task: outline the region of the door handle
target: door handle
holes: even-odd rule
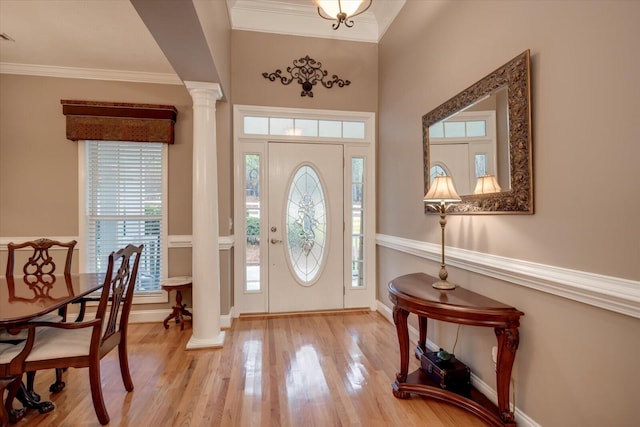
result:
[[[281,243],[282,241],[283,240],[273,239],[273,238],[269,241],[273,244]]]

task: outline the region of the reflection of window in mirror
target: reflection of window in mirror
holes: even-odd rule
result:
[[[437,176],[449,176],[449,174],[444,167],[438,164],[434,165],[430,168],[430,183],[432,183]]]
[[[486,174],[499,175],[496,167],[497,159],[496,114],[495,110],[489,110],[471,111],[467,110],[454,115],[429,127],[429,134],[431,161],[431,179],[433,179],[433,165],[446,165],[446,175],[452,176],[459,194],[464,195],[472,194],[477,182],[477,178]]]
[[[521,54],[426,114],[422,116],[425,184],[424,189],[428,193],[431,167],[437,163],[447,164],[458,193],[462,198],[462,202],[453,206],[450,213],[483,213],[488,212],[533,213],[533,202],[532,157],[530,81],[530,54],[528,49]],[[482,139],[482,124],[469,122],[481,122],[483,119],[460,118],[460,114],[492,111],[496,115],[493,123],[485,121],[487,135],[495,133],[495,146],[469,149],[470,145],[464,139]],[[476,170],[476,154],[486,154],[486,163],[482,164],[487,175],[497,180],[499,189],[487,197],[475,193],[475,183],[484,181],[475,177],[482,173]],[[464,138],[457,145],[447,136],[448,131],[457,131],[460,136],[463,132],[462,125],[448,125],[445,130],[445,122],[464,122]]]
[[[475,177],[476,179],[482,176],[487,175],[487,157],[486,153],[476,153],[475,156]]]

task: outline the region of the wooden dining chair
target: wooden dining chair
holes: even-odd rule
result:
[[[66,249],[66,254],[63,274],[71,274],[71,267],[73,251],[77,242],[74,240],[65,243],[49,239],[43,238],[32,241],[28,241],[21,243],[15,243],[11,242],[7,244],[8,258],[7,257],[6,277],[13,277],[15,268],[16,251],[26,248],[30,248],[34,251],[22,267],[22,272],[25,284],[31,288],[34,293],[34,297],[45,297],[47,294],[47,289],[50,288],[55,281],[56,265],[53,256],[48,252],[51,250],[62,249]]]
[[[71,275],[71,268],[73,252],[77,242],[74,240],[66,242],[42,238],[32,241],[28,241],[21,243],[15,243],[11,242],[7,244],[8,258],[7,257],[6,276],[9,280],[13,278],[18,273],[23,280],[11,281],[11,283],[18,283],[28,287],[33,294],[19,299],[23,301],[36,303],[40,300],[51,298],[50,291],[60,273],[56,268],[56,257],[51,253],[58,250],[67,250],[64,259],[64,275]],[[32,253],[22,265],[21,274],[15,271],[17,252],[24,249],[31,249]],[[57,313],[52,313],[39,317],[37,321],[66,321],[66,307]],[[39,397],[34,391],[35,372],[28,372],[26,388],[29,395],[38,402]],[[50,392],[57,392],[65,388],[62,379],[63,368],[56,369],[56,381],[50,387]],[[6,332],[0,330],[0,341],[21,338],[14,336],[7,336]],[[22,338],[27,339],[23,331]]]
[[[14,423],[24,416],[24,409],[14,410],[12,404],[13,400],[17,394],[22,375],[20,364],[22,359],[26,357],[25,347],[26,339],[19,342],[0,342],[0,426],[7,426],[9,422]],[[8,390],[6,400],[3,400],[5,395],[5,390]]]
[[[128,246],[110,254],[104,283],[95,319],[79,322],[34,322],[25,327],[30,329],[38,328],[31,348],[23,364],[23,372],[62,367],[89,368],[89,378],[94,409],[100,423],[104,425],[109,422],[109,416],[103,399],[100,370],[100,360],[117,346],[122,379],[126,390],[130,392],[134,388],[129,369],[127,353],[127,330],[136,279],[143,246],[126,245]]]
[[[55,407],[54,403],[47,401],[36,401],[29,395],[22,381],[23,372],[22,369],[23,363],[30,350],[35,338],[36,329],[31,329],[27,331],[27,338],[23,340],[4,341],[0,342],[0,398],[4,398],[5,390],[7,390],[7,397],[3,400],[0,399],[0,426],[4,427],[11,423],[18,423],[24,416],[27,409],[36,409],[41,413],[46,413],[52,411]],[[16,397],[22,404],[23,408],[13,408],[13,402]]]

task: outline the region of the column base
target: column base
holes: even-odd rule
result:
[[[219,348],[223,347],[225,339],[225,331],[221,331],[218,336],[212,338],[204,339],[197,339],[192,336],[186,346],[187,350],[207,348]]]

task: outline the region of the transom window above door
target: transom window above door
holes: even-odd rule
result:
[[[326,120],[279,117],[245,116],[243,119],[243,129],[245,134],[250,135],[298,136],[307,137],[333,138],[344,139],[365,139],[365,121]]]

